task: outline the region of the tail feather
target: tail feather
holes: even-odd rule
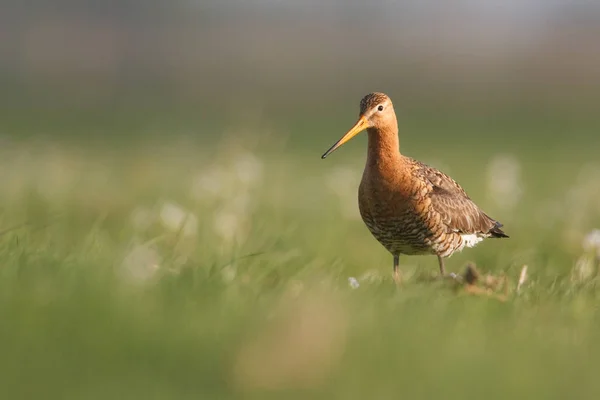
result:
[[[490,234],[492,238],[509,238],[509,236],[505,234],[501,228],[504,225],[496,220],[494,226],[490,229],[489,234]]]

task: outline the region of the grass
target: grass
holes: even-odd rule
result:
[[[338,136],[334,133],[299,141],[293,132],[291,142],[255,127],[250,133],[230,132],[208,147],[187,136],[151,141],[133,141],[123,147],[73,146],[63,142],[38,139],[5,143],[0,151],[0,227],[5,230],[0,238],[0,376],[3,398],[109,399],[266,398],[540,398],[598,398],[599,390],[600,327],[597,261],[581,247],[585,234],[600,226],[600,173],[594,163],[594,138],[578,145],[563,138],[573,151],[560,155],[561,146],[513,145],[527,140],[518,132],[489,146],[485,142],[457,145],[457,135],[443,136],[430,151],[426,132],[407,141],[409,155],[443,165],[485,210],[504,223],[510,240],[491,240],[448,259],[447,269],[460,273],[468,261],[474,261],[481,272],[508,277],[507,302],[469,294],[445,282],[429,280],[437,271],[436,257],[403,257],[400,263],[406,282],[398,289],[391,280],[391,257],[370,235],[358,217],[355,195],[363,163],[363,137],[322,162],[318,157]],[[509,154],[508,163],[517,162],[516,173],[506,176],[506,164],[494,175],[488,170],[496,152]],[[522,266],[528,264],[528,279],[517,294],[516,285]],[[501,179],[509,180],[508,192],[490,188]],[[517,186],[523,193],[513,203],[502,201],[514,194]],[[347,280],[355,277],[361,285],[353,290]],[[475,127],[465,137],[477,137]]]

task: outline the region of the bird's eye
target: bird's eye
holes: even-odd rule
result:
[[[378,111],[383,111],[384,107],[383,105],[379,105],[378,107]]]

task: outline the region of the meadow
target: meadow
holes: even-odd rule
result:
[[[4,120],[0,152],[0,391],[4,399],[172,399],[285,398],[362,399],[367,398],[528,399],[599,398],[600,333],[599,292],[600,226],[600,141],[597,120],[563,119],[556,115],[515,115],[454,118],[416,114],[403,116],[400,146],[405,153],[437,167],[454,177],[483,209],[503,223],[510,240],[488,240],[447,260],[447,270],[460,274],[471,261],[481,273],[505,279],[502,287],[490,289],[493,295],[469,293],[464,286],[433,279],[437,273],[436,257],[402,257],[400,263],[404,281],[399,288],[392,282],[391,256],[372,238],[357,214],[356,193],[364,162],[366,137],[358,137],[324,161],[319,157],[354,121],[355,109],[310,121],[298,117],[276,120],[253,114],[219,123],[160,116],[114,120],[109,127],[86,121],[45,121],[54,128],[69,125],[68,134],[57,137],[46,131],[42,116],[19,131],[18,118]],[[516,289],[524,266],[528,274]]]

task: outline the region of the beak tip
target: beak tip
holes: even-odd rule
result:
[[[368,127],[368,122],[366,118],[361,115],[361,116],[356,124],[340,139],[328,150],[321,156],[321,159],[324,159],[342,145],[362,131]]]

